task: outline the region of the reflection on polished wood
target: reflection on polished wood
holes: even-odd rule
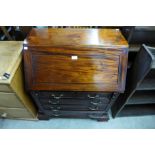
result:
[[[127,64],[127,57],[128,45],[125,39],[121,34],[119,30],[115,29],[74,29],[70,28],[64,29],[59,29],[51,28],[49,29],[33,29],[30,33],[28,37],[25,41],[24,47],[28,47],[24,51],[25,75],[26,76],[27,88],[30,90],[38,90],[69,91],[104,91],[109,92],[116,91],[123,92],[125,87],[125,83]]]
[[[28,38],[26,40],[29,46],[53,46],[51,47],[57,46],[62,47],[67,46],[71,47],[78,46],[83,47],[88,46],[100,48],[98,47],[107,47],[112,48],[110,47],[116,48],[121,47],[128,47],[128,45],[126,41],[122,35],[121,35],[119,30],[117,29],[78,29],[70,28],[66,29],[60,28],[59,29],[55,28],[36,29],[34,28],[30,33]]]

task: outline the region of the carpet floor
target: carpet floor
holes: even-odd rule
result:
[[[80,119],[53,119],[46,121],[34,121],[18,120],[4,119],[0,119],[0,128],[3,129],[142,129],[151,129],[155,128],[155,116],[142,116],[138,117],[123,117],[112,119],[111,119],[107,122],[98,122],[94,120]]]

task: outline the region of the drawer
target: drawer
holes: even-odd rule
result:
[[[5,118],[22,118],[20,119],[25,118],[33,118],[33,116],[29,113],[28,112],[26,109],[18,108],[6,108],[0,107],[0,117]]]
[[[96,110],[101,111],[105,111],[105,110],[107,106],[106,104],[92,105],[94,104],[85,104],[83,105],[43,105],[43,108],[46,110],[52,110],[50,111],[57,110],[63,110],[67,111],[65,110],[80,111],[87,111],[85,110],[90,111],[98,111]]]
[[[0,84],[0,92],[13,92],[9,85],[7,84]]]
[[[13,93],[6,93],[0,92],[0,107],[4,107],[17,108],[24,108],[24,106],[20,101],[17,96]]]
[[[89,99],[91,100],[87,99],[88,100],[84,99],[86,100],[82,99],[58,99],[60,100],[54,99],[40,99],[40,102],[43,106],[44,104],[53,105],[85,105],[92,104],[96,105],[101,104],[106,104],[106,105],[111,101],[107,98],[101,98],[97,99]]]
[[[54,118],[54,117],[61,118],[66,118],[64,117],[69,118],[86,118],[97,119],[103,117],[105,115],[107,115],[107,113],[99,111],[60,111],[54,110],[56,111],[47,111],[49,117]]]
[[[81,98],[88,99],[103,98],[109,98],[111,97],[111,93],[104,93],[88,92],[63,92],[47,91],[33,91],[32,93],[36,96],[37,96],[41,99],[45,98],[48,99],[54,99],[69,98]]]

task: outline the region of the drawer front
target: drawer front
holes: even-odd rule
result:
[[[13,92],[9,85],[7,84],[0,84],[0,92]]]
[[[38,106],[41,111],[43,112],[46,110],[52,110],[50,111],[57,110],[63,110],[68,111],[66,110],[79,111],[107,111],[107,107],[110,102],[112,95],[111,93],[96,93],[90,92],[92,93],[86,92],[56,92],[40,91],[34,92],[36,91],[32,91],[31,94],[34,100]]]
[[[0,107],[4,107],[17,108],[24,108],[23,104],[21,103],[17,96],[13,93],[6,93],[0,92]]]
[[[104,93],[88,92],[64,92],[60,91],[62,92],[46,91],[35,91],[31,93],[35,94],[38,98],[43,99],[55,99],[57,100],[67,98],[83,99],[91,99],[104,98],[108,98],[108,100],[111,96],[111,93]]]
[[[73,105],[52,105],[46,104],[42,105],[45,110],[52,110],[50,111],[55,110],[73,110],[73,111],[75,110],[80,111],[84,111],[82,110],[87,111],[85,110],[90,111],[95,111],[99,110],[102,111],[106,109],[107,105],[108,104],[100,104],[96,105],[88,103],[87,104],[83,104],[82,106],[82,104],[78,105],[77,104],[75,105],[71,104]]]
[[[55,99],[48,99],[50,100],[46,99],[40,99],[40,102],[43,106],[44,104],[51,105],[87,105],[91,104],[94,105],[105,104],[107,105],[110,101],[109,99],[105,98],[100,98],[98,99],[92,99],[88,100],[80,99],[57,99],[59,100]]]
[[[24,57],[26,61],[25,64],[27,81],[28,89],[35,90],[39,90],[70,91],[104,91],[111,92],[116,91],[120,88],[119,85],[121,75],[119,74],[120,60],[120,55],[123,51],[108,50],[84,51],[64,50],[66,51],[56,51],[52,50],[43,52],[44,51],[31,50],[24,52]],[[26,62],[29,61],[29,63]]]
[[[64,117],[69,118],[87,118],[96,119],[100,118],[104,115],[106,115],[108,114],[100,111],[92,111],[94,112],[88,111],[61,111],[55,110],[53,111],[47,111],[49,117],[66,118]]]
[[[33,118],[33,117],[30,113],[29,114],[27,110],[20,108],[6,108],[0,107],[0,117],[3,118],[22,118],[20,119],[25,118]]]

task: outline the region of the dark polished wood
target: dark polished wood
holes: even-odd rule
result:
[[[118,30],[104,29],[52,29],[33,29],[29,35],[24,46],[28,48],[24,53],[25,67],[27,84],[29,90],[36,90],[75,91],[105,91],[109,92],[116,91],[123,92],[125,87],[126,70],[127,60],[127,43],[121,34]]]
[[[75,29],[71,28],[63,29],[57,29],[52,28],[48,29],[33,29],[25,41],[24,48],[24,62],[25,70],[26,86],[39,109],[39,119],[47,119],[55,117],[80,118],[89,118],[101,121],[108,120],[108,112],[111,106],[115,101],[120,92],[124,91],[125,87],[128,53],[128,44],[121,34],[119,30],[109,29]]]
[[[80,47],[96,48],[112,48],[110,47],[117,48],[122,48],[122,47],[126,48],[128,47],[128,43],[127,42],[121,34],[119,30],[117,29],[78,29],[70,28],[66,29],[60,28],[59,29],[55,28],[47,28],[41,29],[33,28],[26,40],[28,45],[31,46],[41,46],[60,47],[71,47],[76,48],[77,46],[78,50]]]
[[[75,111],[77,112],[73,111],[53,111],[55,112],[51,112],[50,115],[46,115],[40,112],[39,111],[38,116],[39,120],[48,120],[52,118],[74,118],[87,119],[91,119],[96,120],[100,122],[107,121],[109,120],[109,118],[108,114],[100,111],[96,111],[92,112],[88,111]]]

